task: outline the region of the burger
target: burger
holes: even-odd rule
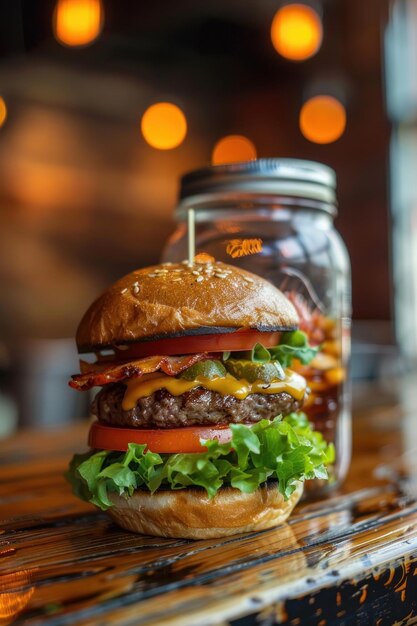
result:
[[[305,480],[327,478],[326,466],[333,461],[334,450],[312,426],[300,410],[307,393],[306,380],[290,368],[293,361],[307,365],[316,352],[299,329],[297,312],[285,295],[261,277],[202,255],[193,262],[167,263],[136,270],[114,284],[90,306],[79,325],[76,337],[79,353],[95,353],[95,362],[80,361],[81,373],[71,377],[70,386],[82,392],[100,386],[91,407],[95,420],[89,429],[89,452],[73,456],[67,476],[78,496],[107,511],[120,526],[131,531],[156,536],[201,539],[271,528],[285,521],[300,498]]]

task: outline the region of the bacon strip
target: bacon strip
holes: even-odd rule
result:
[[[82,391],[88,390],[95,386],[103,386],[107,384],[121,381],[128,378],[139,377],[145,374],[160,370],[166,374],[171,376],[175,376],[196,363],[208,359],[219,358],[219,354],[198,353],[198,354],[179,356],[157,356],[149,357],[122,363],[118,363],[114,361],[110,363],[97,363],[91,364],[84,361],[80,361],[81,374],[73,375],[68,384],[73,388]]]

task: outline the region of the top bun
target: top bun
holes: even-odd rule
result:
[[[136,270],[122,278],[113,285],[92,304],[82,319],[77,331],[76,340],[80,352],[96,351],[105,348],[165,336],[175,336],[221,332],[242,328],[266,331],[285,331],[297,328],[299,321],[295,308],[283,294],[269,282],[256,275],[231,265],[210,261],[203,263],[196,262],[191,266],[186,262],[178,264],[166,263]]]

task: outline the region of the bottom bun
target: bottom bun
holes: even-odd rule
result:
[[[203,489],[189,488],[175,491],[169,490],[160,491],[153,494],[138,490],[131,496],[110,495],[113,505],[108,512],[115,522],[123,528],[136,533],[163,537],[201,539],[214,538],[271,528],[285,522],[302,495],[303,484],[299,482],[294,493],[285,501],[274,483],[264,485],[251,494],[246,494],[237,489],[229,487],[221,488],[214,498],[209,499]]]

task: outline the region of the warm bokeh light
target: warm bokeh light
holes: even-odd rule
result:
[[[257,155],[256,148],[252,141],[241,135],[229,135],[219,140],[215,145],[212,156],[212,164],[217,165],[242,161],[246,161],[256,159]]]
[[[7,109],[6,104],[4,99],[0,96],[0,127],[3,125],[6,119],[7,115]]]
[[[226,247],[226,253],[233,258],[238,258],[262,252],[263,248],[263,244],[262,239],[258,238],[251,239],[233,239],[228,241]]]
[[[6,625],[11,624],[17,616],[27,605],[34,592],[35,588],[31,584],[31,578],[34,570],[22,570],[14,572],[2,574],[0,584],[0,625]]]
[[[316,11],[309,6],[303,4],[293,3],[284,6],[277,11],[273,19],[271,27],[271,37],[273,45],[277,52],[282,56],[288,59],[296,61],[302,61],[314,55],[319,50],[322,40],[322,25],[321,20]]]
[[[144,137],[148,144],[154,148],[162,150],[174,149],[184,141],[187,131],[187,122],[184,114],[179,107],[171,103],[165,102],[162,102],[151,105],[145,112],[141,121],[141,130]]]
[[[300,111],[299,122],[300,129],[305,138],[314,143],[323,144],[331,143],[339,139],[344,132],[346,125],[346,110],[342,103],[334,97],[325,95],[319,95],[312,98],[305,102]]]
[[[101,31],[103,26],[104,18],[103,8],[101,0],[58,0],[55,8],[54,17],[54,33],[57,40],[61,43],[68,46],[85,46],[91,43],[97,38]]]

